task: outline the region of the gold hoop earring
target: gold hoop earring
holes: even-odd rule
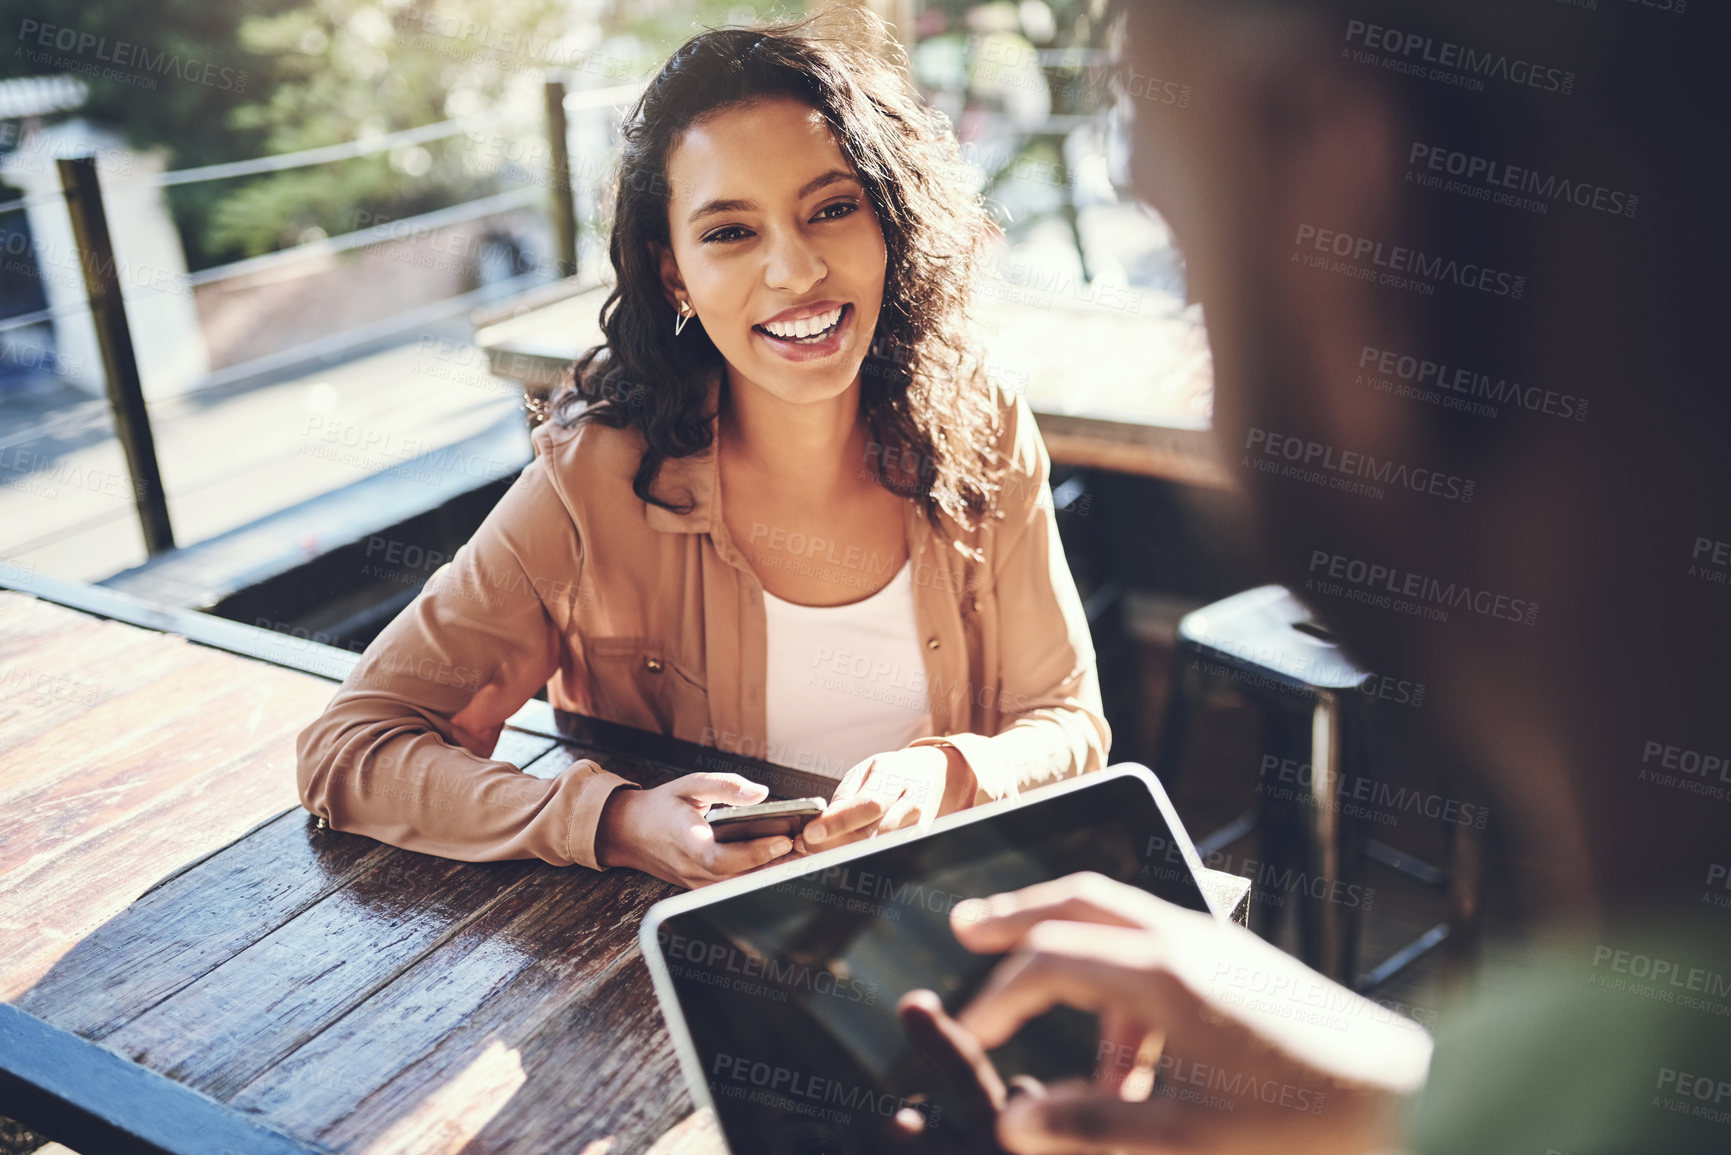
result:
[[[679,307],[676,315],[675,330],[676,337],[680,335],[688,321],[695,315],[688,300],[680,300]]]

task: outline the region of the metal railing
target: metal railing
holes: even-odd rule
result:
[[[0,213],[23,211],[63,199],[71,219],[85,299],[75,304],[42,309],[0,320],[0,334],[91,312],[116,433],[124,452],[147,550],[152,556],[174,548],[174,539],[111,236],[93,154],[58,160],[62,195],[40,194],[0,203]],[[638,96],[644,85],[632,84],[569,92],[561,74],[553,74],[545,81],[543,117],[548,149],[547,189],[533,184],[405,218],[375,224],[191,273],[183,279],[188,290],[310,259],[388,242],[530,206],[546,195],[554,232],[553,272],[562,279],[578,273],[578,221],[571,170],[568,113],[614,108]],[[168,171],[147,179],[150,186],[163,189],[274,173],[356,159],[506,125],[527,123],[529,116],[507,120],[491,115],[455,118],[359,140],[283,154]],[[327,357],[407,328],[469,309],[504,290],[527,288],[545,278],[530,270],[505,280],[206,374],[196,388],[204,389],[318,357]]]

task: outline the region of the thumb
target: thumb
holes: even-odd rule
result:
[[[731,805],[746,805],[764,801],[769,795],[768,787],[737,774],[704,772],[685,775],[672,784],[680,796],[695,802]]]

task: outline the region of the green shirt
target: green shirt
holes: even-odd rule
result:
[[[1597,934],[1555,938],[1537,945],[1514,963],[1486,968],[1469,997],[1441,1022],[1429,1080],[1411,1115],[1410,1144],[1416,1155],[1731,1155],[1731,912],[1708,905],[1685,920],[1625,922]]]

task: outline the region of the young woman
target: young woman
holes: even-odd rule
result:
[[[941,116],[925,109],[887,53],[882,22],[845,6],[793,26],[704,32],[679,49],[650,84],[628,119],[610,246],[618,283],[601,312],[606,344],[587,353],[533,437],[535,458],[466,545],[371,646],[325,712],[299,736],[302,801],[333,826],[420,851],[471,860],[536,857],[561,865],[629,866],[694,887],[797,853],[828,848],[1103,765],[1108,743],[1088,629],[1061,551],[1047,485],[1048,459],[1024,402],[990,388],[964,330],[970,278],[992,224],[958,179],[959,151]],[[840,778],[834,800],[800,837],[716,844],[703,817],[709,804],[762,801],[767,789],[733,774],[696,773],[645,791],[585,760],[547,781],[490,757],[506,720],[543,685],[554,705]]]

